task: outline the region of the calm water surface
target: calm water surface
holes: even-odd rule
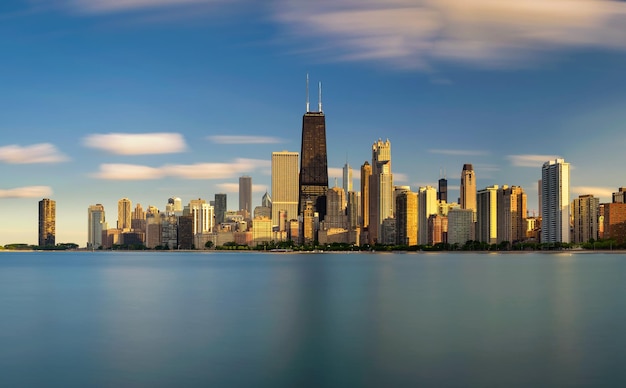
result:
[[[1,386],[70,386],[291,387],[401,387],[626,386],[626,254],[297,254],[213,253],[35,253],[1,252],[0,257],[0,382]]]

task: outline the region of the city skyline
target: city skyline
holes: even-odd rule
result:
[[[181,197],[184,203],[200,197],[208,201],[217,193],[227,193],[231,210],[238,202],[237,179],[244,174],[253,177],[253,208],[270,185],[271,152],[283,150],[299,151],[302,113],[305,109],[305,74],[310,73],[313,86],[323,80],[330,184],[341,175],[346,162],[355,168],[370,159],[369,148],[378,137],[393,142],[394,184],[408,185],[413,189],[437,185],[440,170],[448,171],[448,202],[457,202],[462,164],[473,164],[478,190],[495,185],[521,186],[528,195],[528,210],[538,212],[537,185],[542,163],[560,157],[571,163],[570,200],[589,193],[606,203],[624,182],[624,174],[614,160],[626,143],[621,126],[625,123],[626,81],[621,74],[626,63],[626,4],[615,1],[568,1],[501,7],[495,2],[472,2],[474,18],[461,18],[452,2],[436,5],[420,1],[370,2],[361,5],[353,2],[296,7],[282,1],[251,5],[245,14],[232,5],[202,1],[116,2],[60,1],[48,6],[40,2],[11,0],[0,11],[0,45],[6,57],[0,73],[2,110],[0,153],[0,171],[5,178],[0,188],[1,244],[37,242],[37,202],[46,197],[56,201],[56,242],[87,243],[87,207],[102,203],[111,225],[119,198],[164,209],[169,197]],[[415,28],[415,20],[429,20],[422,30]],[[449,17],[434,20],[425,16],[435,12]],[[354,188],[362,186],[355,173]]]

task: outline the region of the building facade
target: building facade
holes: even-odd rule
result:
[[[284,231],[285,225],[280,223],[280,212],[284,212],[287,219],[297,219],[298,215],[299,185],[298,181],[299,167],[299,152],[280,151],[282,152],[272,152],[272,169],[271,186],[273,200],[272,205],[272,215],[271,217],[273,226],[279,226],[279,230]]]
[[[498,203],[497,199],[498,189],[498,185],[493,185],[477,192],[476,201],[477,210],[476,215],[477,220],[476,225],[476,240],[486,243],[493,244],[497,243],[498,219]]]
[[[103,245],[102,236],[102,232],[107,229],[104,206],[100,204],[88,206],[88,234],[87,249],[91,250],[95,249],[99,249]]]
[[[130,231],[132,227],[132,213],[131,209],[132,203],[128,198],[123,198],[118,201],[118,212],[117,229],[124,231]]]
[[[55,246],[56,244],[55,240],[56,226],[56,201],[46,198],[45,198],[39,201],[38,226],[38,245],[42,247],[47,246]]]
[[[474,170],[472,164],[464,164],[461,175],[460,192],[460,203],[461,209],[472,209],[475,215],[474,218],[476,221],[477,203],[477,193],[476,178]]]
[[[239,179],[239,208],[238,210],[247,212],[247,217],[251,217],[252,211],[252,178],[249,176],[241,176]]]
[[[553,243],[557,242],[566,243],[570,243],[570,201],[569,197],[570,175],[570,164],[561,159],[557,159],[544,163],[542,167],[542,181],[541,185],[542,195],[542,218],[541,243]]]
[[[391,145],[388,139],[384,142],[380,139],[372,145],[372,174],[370,178],[369,191],[369,222],[368,231],[370,245],[379,242],[381,235],[381,229],[384,219],[393,218],[393,178],[391,166]]]
[[[593,195],[581,195],[573,200],[571,206],[572,210],[573,226],[572,242],[579,244],[589,242],[591,239],[596,240],[598,239],[598,232],[599,198],[595,198]]]

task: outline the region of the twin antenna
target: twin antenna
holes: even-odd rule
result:
[[[310,113],[309,92],[309,75],[307,72],[306,81],[306,113]],[[322,89],[321,82],[319,82],[318,85],[318,112],[322,113]]]

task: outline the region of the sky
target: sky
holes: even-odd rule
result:
[[[317,108],[317,84],[322,82],[322,100],[326,121],[330,186],[341,185],[341,168],[347,161],[354,169],[354,186],[359,188],[359,167],[371,157],[371,146],[378,138],[391,140],[394,185],[435,186],[441,175],[447,176],[451,199],[457,199],[461,168],[466,162],[474,165],[478,189],[496,184],[519,185],[527,191],[529,211],[537,210],[537,185],[543,162],[560,157],[571,163],[571,198],[590,193],[607,203],[617,187],[626,186],[623,158],[626,140],[626,2],[603,0],[341,0],[306,2],[282,0],[2,0],[0,10],[0,244],[37,242],[38,201],[45,197],[56,200],[56,242],[87,243],[87,206],[98,203],[104,205],[109,227],[116,227],[118,199],[126,197],[146,209],[150,204],[163,210],[169,197],[212,200],[215,193],[228,193],[228,209],[238,208],[238,177],[249,174],[253,182],[253,206],[258,206],[266,190],[271,193],[270,172],[272,151],[300,151],[301,122],[305,109],[307,72],[311,81],[311,107]]]

